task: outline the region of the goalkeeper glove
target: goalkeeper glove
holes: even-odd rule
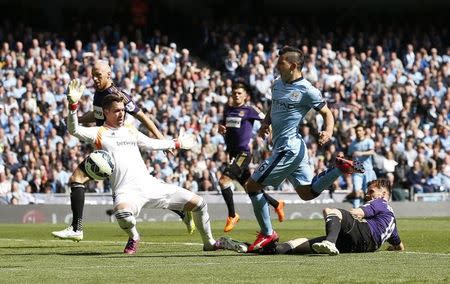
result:
[[[174,139],[175,145],[175,149],[183,149],[188,150],[196,146],[196,141],[195,136],[191,134],[181,133],[179,137],[176,139]]]
[[[84,91],[85,87],[78,79],[73,79],[69,84],[67,98],[69,102],[69,108],[72,110],[76,110],[78,106],[78,102],[80,98]]]

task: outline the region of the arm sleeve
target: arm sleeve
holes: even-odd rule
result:
[[[263,120],[265,116],[256,106],[252,106],[249,108],[249,112],[248,115],[249,119],[258,120]]]
[[[310,86],[308,90],[308,92],[310,99],[310,107],[317,111],[321,110],[326,104],[326,103],[322,96],[320,91],[316,88],[312,86]]]
[[[172,140],[166,139],[160,140],[162,139],[156,139],[150,138],[142,133],[138,131],[137,132],[137,138],[138,146],[143,149],[150,150],[148,151],[155,150],[160,150],[175,149],[175,142]]]
[[[133,115],[134,117],[140,110],[140,109],[132,99],[130,95],[128,93],[121,89],[119,90],[117,87],[113,86],[111,87],[113,91],[119,94],[124,98],[125,110],[128,113]]]
[[[70,134],[76,137],[82,141],[87,142],[94,145],[94,141],[97,135],[98,129],[98,127],[84,127],[79,125],[78,122],[77,112],[76,110],[74,111],[70,110],[69,112],[68,119],[68,130]]]

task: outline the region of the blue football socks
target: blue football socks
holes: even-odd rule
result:
[[[314,177],[312,181],[312,189],[314,193],[318,196],[324,190],[329,188],[334,182],[342,173],[339,169],[335,168],[331,168]]]
[[[261,229],[262,234],[267,236],[272,234],[273,232],[272,226],[270,218],[270,215],[268,203],[264,196],[262,192],[258,193],[249,194],[253,207],[255,215]]]

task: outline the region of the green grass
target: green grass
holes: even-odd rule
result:
[[[0,224],[0,283],[39,283],[43,282],[64,283],[246,283],[344,283],[359,282],[372,283],[379,282],[412,283],[435,282],[450,282],[450,217],[448,218],[398,219],[401,237],[407,248],[407,252],[386,252],[383,247],[379,252],[363,254],[343,254],[334,257],[319,255],[305,255],[301,256],[285,255],[266,256],[238,254],[230,251],[203,252],[198,233],[191,236],[187,235],[181,222],[152,223],[138,223],[142,241],[139,252],[133,256],[127,256],[122,253],[127,236],[114,224],[86,224],[85,229],[85,239],[78,243],[53,239],[49,233],[53,230],[63,229],[61,225],[38,224],[34,225],[12,225]],[[314,237],[324,233],[323,220],[290,220],[282,223],[274,223],[282,241],[298,237]],[[230,236],[236,239],[253,241],[257,227],[255,222],[241,221]],[[216,238],[224,234],[221,231],[224,222],[215,222],[213,226]]]

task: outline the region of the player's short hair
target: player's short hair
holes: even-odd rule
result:
[[[244,89],[248,94],[250,94],[250,90],[248,86],[245,82],[241,81],[237,81],[233,83],[232,88],[234,90],[240,88]]]
[[[102,107],[102,109],[109,109],[115,101],[116,102],[120,102],[124,103],[124,98],[120,94],[112,93],[113,94],[109,94],[103,98]]]
[[[381,178],[382,179],[378,179],[368,182],[367,187],[368,188],[372,186],[380,188],[382,188],[386,189],[389,195],[389,198],[392,194],[392,186],[389,180]]]
[[[279,56],[285,55],[285,57],[288,62],[297,64],[297,68],[300,72],[303,67],[305,61],[305,57],[303,52],[299,49],[295,47],[289,46],[285,46],[279,50]]]

